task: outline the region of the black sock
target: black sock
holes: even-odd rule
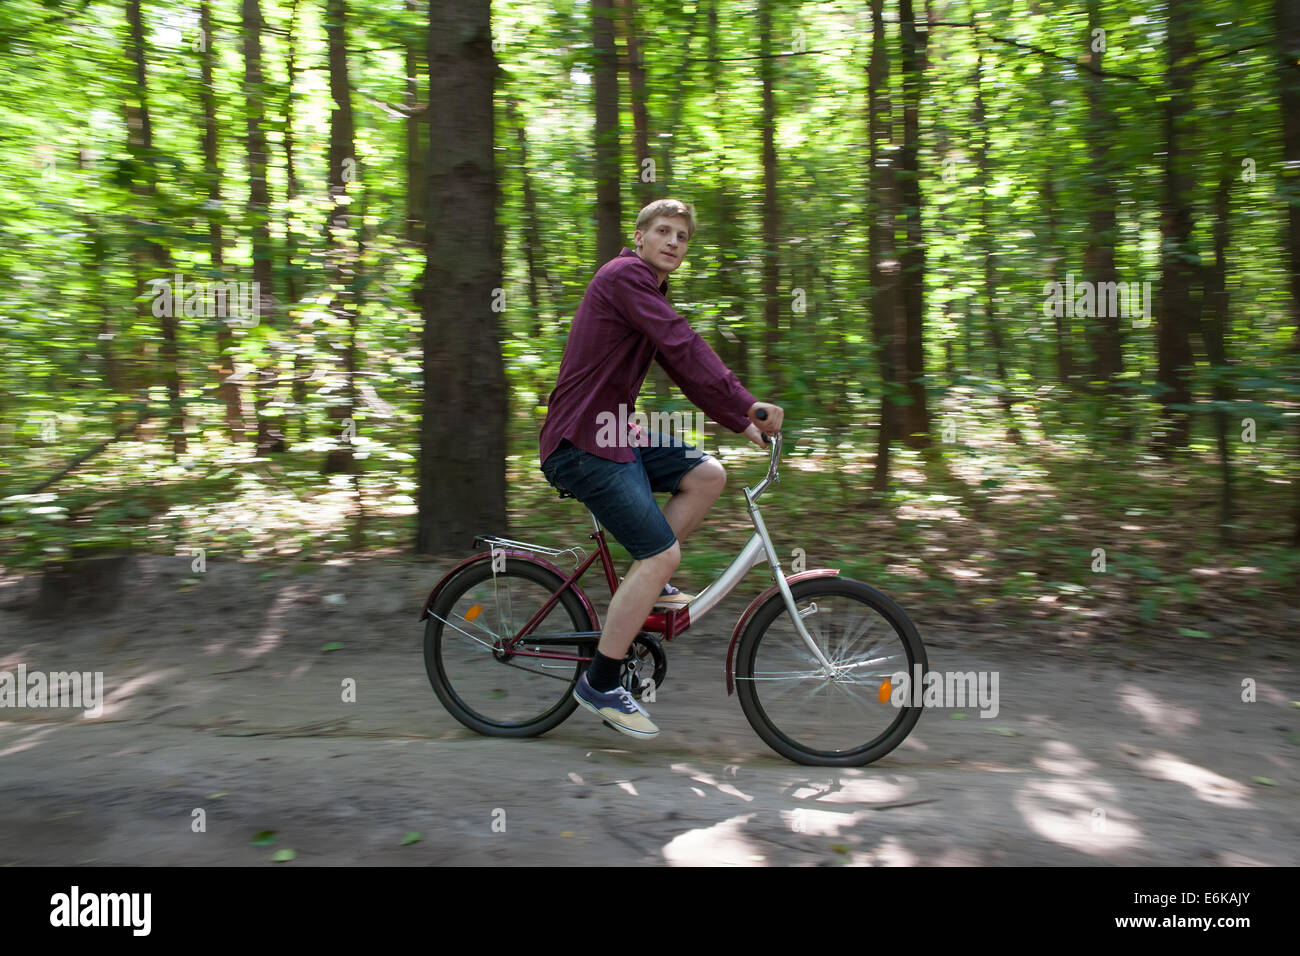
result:
[[[622,660],[608,657],[596,650],[594,659],[587,669],[587,680],[594,690],[601,692],[609,692],[618,686],[621,670]]]

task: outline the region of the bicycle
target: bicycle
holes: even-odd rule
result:
[[[666,677],[667,661],[663,646],[704,618],[758,564],[767,560],[774,584],[750,603],[736,624],[727,650],[725,676],[728,695],[736,692],[746,718],[761,739],[776,752],[797,763],[822,766],[863,766],[889,754],[908,736],[922,713],[915,701],[894,706],[892,676],[927,672],[927,654],[915,627],[895,601],[866,583],[841,577],[837,568],[810,569],[786,577],[756,503],[767,487],[779,481],[780,433],[771,438],[768,474],[754,489],[743,489],[755,533],[729,566],[685,607],[650,614],[623,662],[622,684],[645,700],[654,700]],[[597,551],[588,557],[582,548],[555,549],[495,536],[476,536],[473,545],[490,547],[458,563],[433,587],[422,609],[426,671],[440,702],[460,723],[486,736],[534,737],[556,728],[578,708],[571,692],[593,655],[601,634],[597,612],[577,582],[599,558],[612,597],[619,584],[600,522],[591,514]],[[551,559],[570,554],[576,569],[566,575]],[[883,620],[879,638],[870,636]]]

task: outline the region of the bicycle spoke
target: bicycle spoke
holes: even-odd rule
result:
[[[463,629],[453,622],[447,619],[431,613],[431,615],[483,647],[489,652],[494,649],[494,644],[489,644]],[[461,620],[467,620],[461,615],[455,615]],[[490,634],[493,634],[489,629],[483,628]],[[474,624],[472,622],[466,621],[466,623]]]
[[[582,670],[583,649],[591,642],[575,637],[573,644],[531,644],[526,640],[514,646],[508,655],[502,650],[514,634],[553,596],[561,583],[552,573],[526,561],[508,557],[504,570],[487,562],[469,567],[439,601],[425,642],[426,661],[435,690],[448,710],[466,725],[482,733],[521,736],[544,732],[570,714],[575,705],[568,692]],[[590,632],[593,626],[574,593],[567,593],[554,603],[547,616],[552,636]]]
[[[833,667],[829,675],[818,662],[785,609],[780,609],[759,634],[746,636],[747,652],[736,676],[749,717],[761,734],[776,733],[782,746],[789,745],[804,754],[846,755],[844,760],[854,763],[850,755],[870,750],[876,741],[882,740],[908,716],[878,695],[888,679],[899,670],[910,670],[907,646],[893,624],[868,602],[852,593],[857,582],[828,582],[819,586],[801,588],[795,604],[804,611],[815,605],[818,610],[801,618],[806,631]]]

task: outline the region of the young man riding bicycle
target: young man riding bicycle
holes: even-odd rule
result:
[[[619,682],[621,667],[630,646],[656,603],[683,604],[686,598],[667,585],[680,560],[680,543],[697,527],[726,484],[725,470],[717,460],[678,440],[639,428],[626,421],[652,362],[657,360],[687,397],[720,424],[764,447],[762,433],[777,434],[784,416],[780,406],[756,401],[701,337],[667,304],[667,276],[680,266],[697,225],[692,207],[671,198],[649,203],[637,216],[634,245],[600,268],[589,285],[572,324],[556,387],[549,397],[547,418],[539,436],[542,470],[551,485],[579,499],[635,560],[611,601],[596,654],[573,693],[578,702],[630,737],[655,737],[659,731],[643,708]],[[672,495],[660,511],[653,492]]]

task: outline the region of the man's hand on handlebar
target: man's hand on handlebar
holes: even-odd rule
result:
[[[769,403],[757,402],[747,411],[751,423],[743,433],[761,447],[766,447],[767,442],[764,436],[777,434],[781,430],[784,414],[782,407]]]
[[[752,441],[760,447],[766,449],[769,440],[758,428],[755,424],[751,423],[747,427],[743,433],[745,437]]]

